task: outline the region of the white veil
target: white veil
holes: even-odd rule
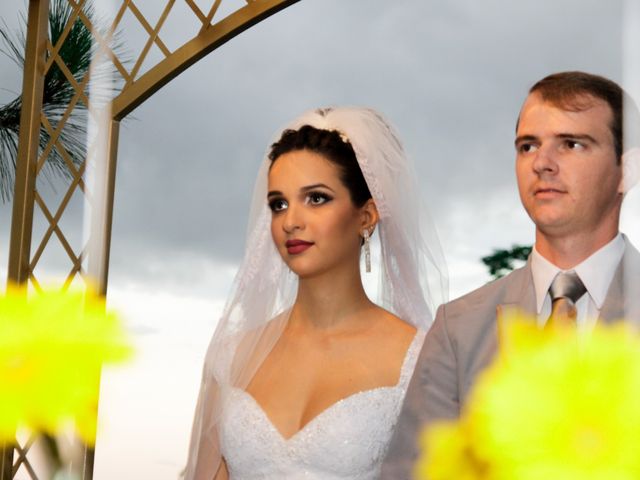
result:
[[[379,236],[379,252],[373,252],[372,259],[380,258],[379,297],[371,300],[418,328],[429,328],[436,306],[446,301],[448,286],[444,259],[435,228],[419,195],[415,172],[391,126],[375,110],[355,107],[337,107],[308,111],[285,128],[294,130],[306,125],[325,130],[336,130],[351,143],[380,216],[376,230]],[[205,358],[201,388],[196,409],[185,477],[189,480],[212,480],[219,466],[220,458],[217,426],[225,400],[225,385],[244,389],[281,334],[297,292],[297,277],[291,273],[281,258],[271,238],[270,228],[271,214],[267,204],[267,180],[270,161],[266,157],[259,171],[254,192],[249,222],[245,255]]]

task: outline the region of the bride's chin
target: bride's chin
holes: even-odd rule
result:
[[[289,268],[293,274],[297,276],[299,280],[306,280],[311,279],[317,276],[317,272],[316,269],[306,268],[298,266],[293,266],[289,263]]]
[[[293,274],[297,276],[299,280],[310,280],[318,277],[325,273],[326,273],[326,268],[322,269],[317,265],[310,265],[311,262],[303,261],[303,259],[296,259],[292,261],[285,262]]]

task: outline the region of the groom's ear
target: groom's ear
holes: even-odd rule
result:
[[[640,175],[640,148],[633,148],[622,155],[622,168],[623,170],[622,179],[618,189],[618,193],[625,194],[638,182]]]
[[[361,208],[361,228],[366,228],[372,232],[379,220],[379,214],[375,203],[373,199],[369,199]]]

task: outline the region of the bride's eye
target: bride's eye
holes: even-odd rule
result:
[[[269,201],[268,205],[270,209],[273,213],[277,213],[282,211],[286,209],[288,205],[286,201],[285,200],[280,198],[277,198],[270,201]]]
[[[332,198],[328,195],[322,192],[310,192],[307,197],[307,203],[313,205],[321,205],[330,201]]]

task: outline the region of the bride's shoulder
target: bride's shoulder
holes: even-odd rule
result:
[[[402,345],[409,345],[416,335],[417,331],[416,327],[392,313],[376,305],[374,313],[376,317],[376,326],[379,334],[383,337],[394,343],[398,343]]]
[[[385,376],[384,384],[397,385],[403,374],[403,368],[407,358],[414,349],[412,345],[417,344],[422,337],[414,326],[394,314],[381,308],[375,312],[375,333],[373,337],[374,347],[368,350],[376,352],[372,364],[377,366]]]

